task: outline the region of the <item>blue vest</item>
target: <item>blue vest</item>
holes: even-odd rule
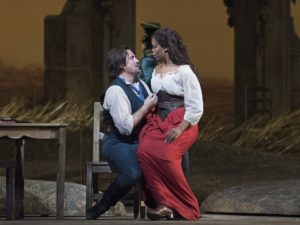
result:
[[[138,135],[141,129],[145,123],[145,119],[141,119],[143,120],[135,127],[133,129],[130,135],[124,135],[120,134],[120,133],[116,127],[113,122],[113,120],[109,112],[110,111],[104,110],[103,114],[104,116],[104,120],[105,124],[110,125],[113,129],[114,134],[115,134],[120,141],[128,143],[136,143],[138,140]],[[112,81],[110,86],[114,85],[118,85],[119,86],[123,89],[129,100],[131,104],[131,106],[132,114],[139,110],[142,106],[144,102],[140,99],[128,85],[122,79],[116,78]],[[147,98],[148,94],[147,90],[145,89],[144,85],[141,85],[142,88],[142,92],[145,98]]]

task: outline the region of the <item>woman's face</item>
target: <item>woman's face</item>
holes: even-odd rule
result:
[[[151,38],[153,39],[151,40],[153,48],[152,49],[153,56],[159,61],[163,61],[166,57],[167,52],[167,48],[164,48],[160,46],[158,42],[157,42],[155,38]]]

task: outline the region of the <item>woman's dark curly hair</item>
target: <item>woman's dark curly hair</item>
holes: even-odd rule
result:
[[[125,46],[121,46],[121,47],[111,49],[108,53],[107,56],[106,62],[106,66],[111,78],[114,78],[121,74],[123,71],[124,66],[126,65],[126,61],[128,54],[127,50],[129,50],[129,48]]]
[[[172,62],[173,63],[177,65],[182,65],[186,64],[190,65],[194,71],[194,67],[188,55],[185,44],[184,44],[182,39],[178,32],[169,28],[162,28],[156,31],[155,31],[152,37],[156,40],[161,47],[166,48],[167,48],[169,55],[170,58]]]

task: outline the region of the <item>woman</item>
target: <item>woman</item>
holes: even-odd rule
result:
[[[198,135],[198,123],[203,113],[203,104],[201,88],[197,77],[193,71],[191,63],[181,37],[176,31],[166,28],[158,29],[152,36],[153,54],[157,60],[161,62],[154,70],[152,76],[151,85],[153,92],[157,94],[158,100],[155,111],[147,115],[147,122],[140,133],[138,151],[139,162],[143,172],[145,180],[146,203],[148,207],[148,217],[152,220],[157,220],[174,214],[184,219],[191,220],[197,220],[200,216],[200,212],[198,202],[187,182],[182,170],[181,163],[182,156],[191,146],[195,141]]]

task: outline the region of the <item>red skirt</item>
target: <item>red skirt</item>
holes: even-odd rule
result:
[[[151,194],[154,201],[170,208],[188,220],[195,220],[200,217],[200,213],[198,201],[187,182],[182,169],[181,162],[182,156],[191,146],[195,141],[198,135],[198,126],[192,126],[186,130],[174,141],[170,143],[165,143],[165,138],[167,133],[170,129],[178,126],[183,119],[184,113],[185,112],[184,108],[179,108],[172,111],[164,121],[161,121],[158,115],[151,113],[147,115],[147,122],[140,133],[138,149],[138,158],[146,183],[146,187]]]

